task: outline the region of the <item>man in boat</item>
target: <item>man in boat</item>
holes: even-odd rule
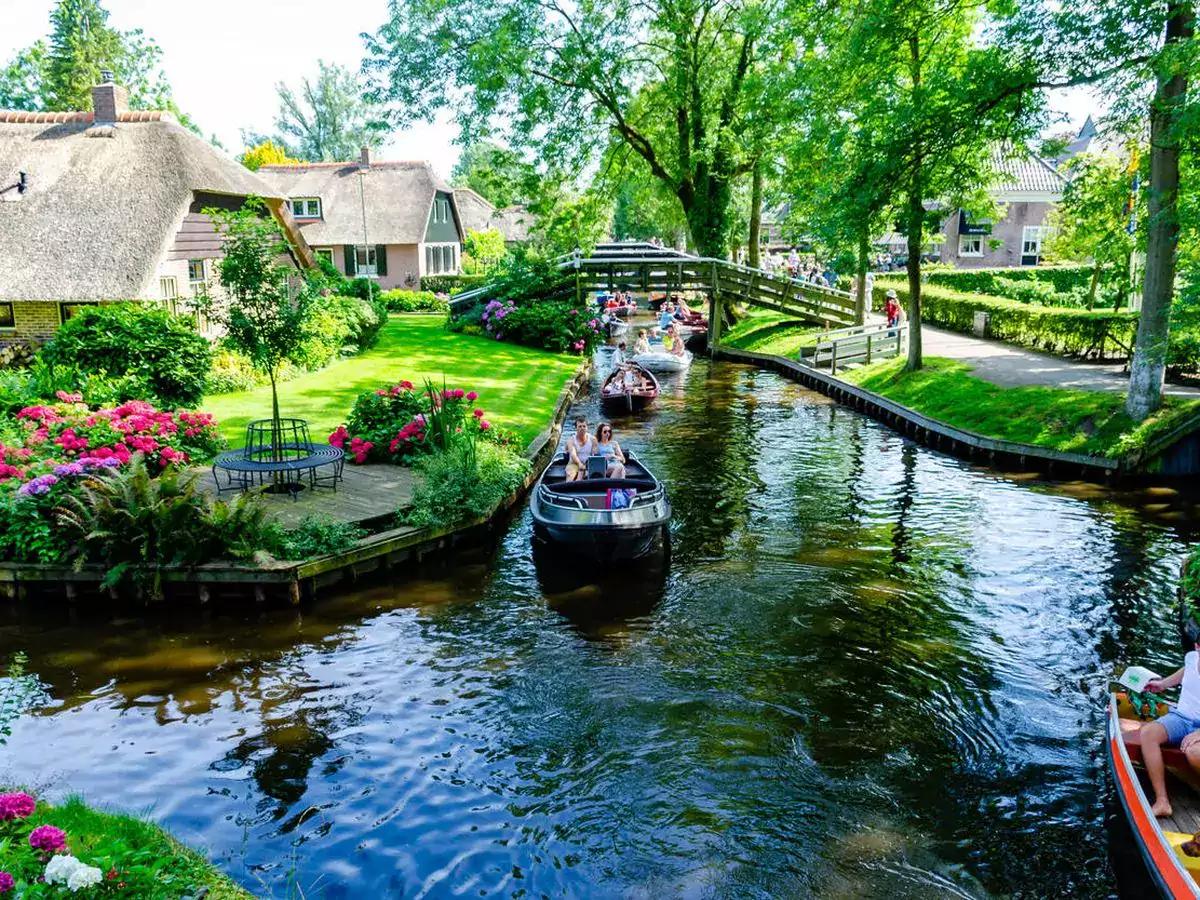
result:
[[[575,432],[567,441],[567,462],[565,476],[567,481],[573,481],[579,479],[586,471],[586,460],[596,452],[596,441],[588,431],[588,423],[586,417],[578,417],[575,421]]]
[[[660,329],[666,331],[674,320],[674,305],[669,301],[665,301],[660,308],[659,325]]]
[[[626,359],[626,343],[620,340],[612,357],[612,368],[616,369],[625,365]]]
[[[1162,749],[1163,745],[1177,745],[1185,754],[1193,771],[1200,772],[1200,633],[1194,636],[1195,648],[1186,654],[1183,667],[1173,674],[1161,679],[1151,679],[1146,686],[1147,691],[1157,693],[1182,685],[1178,702],[1167,714],[1141,727],[1140,738],[1143,761],[1154,792],[1152,811],[1155,816],[1172,816],[1172,810],[1166,789]]]

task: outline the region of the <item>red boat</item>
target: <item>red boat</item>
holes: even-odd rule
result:
[[[603,382],[600,395],[602,407],[611,412],[635,412],[643,410],[659,395],[659,384],[654,374],[636,363],[629,362],[614,369]]]

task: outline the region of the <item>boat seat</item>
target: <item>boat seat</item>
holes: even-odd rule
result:
[[[1141,721],[1122,718],[1120,722],[1122,737],[1131,761],[1140,764],[1142,760],[1140,727],[1145,723]],[[1176,747],[1162,747],[1162,753],[1164,764],[1167,768],[1188,770],[1190,768],[1185,754]]]
[[[653,481],[646,479],[626,478],[622,479],[612,478],[595,478],[561,483],[553,485],[551,489],[558,493],[571,494],[580,494],[603,493],[610,489],[632,489],[640,491],[649,491],[654,489],[655,485]]]

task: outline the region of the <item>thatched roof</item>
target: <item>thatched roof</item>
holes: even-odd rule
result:
[[[363,207],[365,202],[367,239],[373,244],[417,244],[424,240],[433,201],[438,191],[452,193],[451,188],[438,177],[426,161],[371,162],[365,169],[357,161],[263,166],[257,172],[289,198],[320,197],[323,219],[299,222],[309,245],[357,244],[363,241]]]
[[[1052,164],[1038,156],[1029,154],[1022,155],[1011,152],[998,145],[991,150],[991,164],[998,177],[991,189],[993,193],[1045,194],[1048,202],[1060,200],[1065,183],[1064,177]]]
[[[0,300],[102,300],[158,297],[155,267],[172,240],[196,192],[243,196],[253,194],[270,198],[279,196],[270,185],[164,115],[141,112],[123,113],[116,123],[92,124],[92,113],[23,113],[0,111]],[[28,188],[21,194],[16,188],[20,172],[26,172]]]
[[[460,215],[464,230],[483,231],[493,229],[499,229],[507,243],[519,243],[528,240],[532,222],[532,216],[524,207],[516,206],[497,209],[492,203],[470,188],[460,187],[454,189],[454,196]]]

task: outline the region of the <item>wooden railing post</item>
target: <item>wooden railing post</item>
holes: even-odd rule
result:
[[[838,350],[838,340],[833,340],[831,346],[831,360],[830,375],[836,375]]]
[[[872,359],[872,334],[867,334],[866,352],[866,356],[865,360],[866,364],[870,364]]]

